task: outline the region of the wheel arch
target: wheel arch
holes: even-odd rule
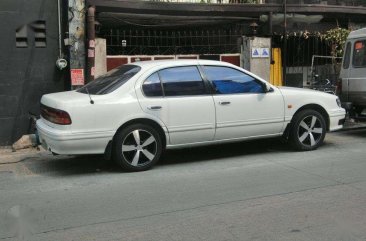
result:
[[[162,139],[162,143],[164,148],[166,147],[167,140],[166,140],[167,138],[165,134],[165,132],[163,128],[160,124],[155,121],[151,119],[145,118],[135,118],[137,119],[133,119],[126,122],[118,128],[114,136],[113,135],[112,143],[117,133],[122,129],[130,125],[135,124],[145,124],[154,127],[158,132]]]
[[[155,121],[151,119],[145,118],[137,118],[128,121],[121,125],[116,131],[113,137],[109,142],[107,146],[105,151],[104,156],[107,160],[111,159],[114,139],[117,133],[124,128],[125,128],[130,125],[137,124],[145,124],[154,127],[158,132],[161,138],[162,142],[163,149],[167,148],[166,147],[167,141],[167,137],[163,128],[160,124]]]
[[[327,112],[321,105],[317,104],[308,104],[299,108],[293,115],[291,119],[290,123],[288,123],[285,129],[284,133],[284,137],[287,139],[289,135],[289,134],[292,124],[293,117],[297,115],[300,112],[306,109],[315,110],[321,114],[324,118],[326,125],[326,130],[329,131],[330,122],[330,118],[328,113]]]

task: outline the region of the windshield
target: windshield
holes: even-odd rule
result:
[[[123,65],[112,70],[90,82],[86,85],[78,89],[77,92],[84,93],[88,93],[92,94],[99,95],[107,94],[112,92],[121,86],[134,76],[134,75],[140,71],[141,67],[134,65]]]

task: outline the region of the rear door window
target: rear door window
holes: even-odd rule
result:
[[[176,67],[164,69],[159,72],[160,78],[162,82],[165,96],[187,96],[202,95],[206,94],[206,89],[203,80],[197,67],[195,66],[184,66],[180,67]]]
[[[354,43],[353,56],[352,63],[354,67],[366,67],[366,40],[359,40]]]

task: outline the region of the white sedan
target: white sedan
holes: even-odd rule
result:
[[[295,149],[305,151],[318,148],[323,142],[326,132],[341,129],[345,119],[345,112],[336,96],[316,91],[296,88],[276,87],[250,72],[228,63],[204,60],[171,60],[167,61],[146,61],[120,66],[77,90],[44,95],[41,100],[41,118],[36,122],[40,141],[47,150],[59,154],[108,154],[126,171],[140,171],[149,169],[157,162],[165,149],[262,138],[282,136],[290,142]]]

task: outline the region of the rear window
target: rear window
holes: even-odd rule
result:
[[[354,43],[353,58],[352,63],[354,67],[366,67],[366,40],[360,40],[362,41],[357,41]]]
[[[123,65],[110,71],[105,74],[90,82],[86,85],[78,89],[77,92],[84,93],[88,93],[96,95],[100,95],[107,94],[112,92],[124,84],[136,74],[140,71],[141,67],[134,65]]]

